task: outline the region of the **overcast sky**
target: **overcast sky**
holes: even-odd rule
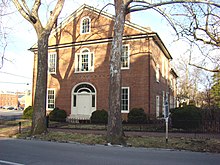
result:
[[[21,15],[17,11],[15,14],[11,14],[3,19],[5,27],[10,27],[9,34],[7,40],[8,45],[6,51],[5,56],[8,60],[4,60],[4,65],[2,69],[0,69],[0,90],[19,91],[23,91],[28,88],[31,89],[33,66],[33,54],[28,50],[33,44],[37,42],[37,38],[35,32],[30,23],[23,19]],[[149,26],[154,31],[158,33],[167,47],[174,59],[175,60],[179,53],[181,54],[180,50],[176,51],[171,34],[173,32],[172,29],[164,19],[158,14],[152,11],[141,11],[143,12],[132,13],[131,18],[133,22],[142,26]],[[101,9],[107,1],[103,0],[96,1],[88,0],[75,1],[73,0],[66,0],[60,19],[61,20],[69,15],[82,5],[85,3],[91,6]],[[46,19],[45,9],[47,9],[45,5],[41,11],[41,17]],[[108,13],[109,12],[114,11],[112,6],[106,9]],[[9,9],[14,11],[16,10],[13,6]]]

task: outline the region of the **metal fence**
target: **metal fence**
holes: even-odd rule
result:
[[[200,122],[198,126],[197,121],[191,121],[187,120],[181,121],[177,121],[183,125],[187,123],[189,126],[189,124],[192,126],[185,128],[177,127],[173,124],[171,120],[169,120],[169,132],[193,133],[220,133],[220,122],[218,121],[205,120]],[[73,123],[67,122],[52,122],[48,120],[48,127],[51,128],[70,129],[82,129],[87,130],[85,129],[92,130],[106,130],[107,128],[107,124],[94,124],[89,121],[71,122]],[[154,120],[143,124],[135,124],[123,123],[123,130],[126,131],[131,131],[150,132],[164,132],[165,128],[165,121],[163,120]]]

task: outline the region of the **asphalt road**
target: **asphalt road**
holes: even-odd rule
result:
[[[10,120],[17,119],[21,117],[23,113],[23,111],[19,110],[12,110],[0,109],[0,121],[2,119],[6,120]]]
[[[64,165],[219,165],[220,159],[220,154],[203,153],[199,153],[183,151],[176,151],[156,149],[132,148],[124,147],[108,146],[94,145],[96,146],[78,144],[70,143],[64,143],[50,142],[30,140],[6,139],[0,139],[0,165]]]

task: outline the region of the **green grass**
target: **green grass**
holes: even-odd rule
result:
[[[6,122],[3,124],[1,124],[0,131],[0,137],[13,137],[16,135],[17,138],[31,139],[31,138],[49,141],[68,142],[76,142],[80,143],[93,145],[95,144],[99,144],[103,145],[107,143],[106,140],[106,136],[103,135],[87,134],[74,133],[65,131],[59,131],[55,129],[51,129],[48,133],[31,137],[30,132],[31,120],[17,120],[15,121]],[[181,137],[183,138],[170,138],[167,144],[164,137],[142,136],[144,137],[138,136],[129,136],[125,138],[128,145],[133,147],[156,148],[162,148],[169,149],[186,150],[204,152],[211,152],[220,153],[220,139],[216,139],[212,138],[210,139],[194,138]],[[88,129],[86,128],[95,129],[104,129],[103,126],[98,127],[93,125],[81,125],[76,129]],[[22,133],[18,135],[18,122],[22,122]]]
[[[21,122],[21,128],[24,129],[25,129],[31,126],[31,122],[30,120],[20,119],[19,120],[7,121],[5,121],[1,122],[0,129],[0,137],[11,137],[18,133],[19,131],[19,122]]]
[[[126,141],[128,145],[134,147],[155,148],[173,149],[182,150],[186,150],[200,152],[209,152],[220,153],[220,139],[211,139],[189,138],[184,137],[180,138],[169,138],[168,142],[167,144],[164,137],[135,137],[129,136],[131,137],[126,137]],[[76,142],[80,143],[93,145],[95,144],[99,144],[103,145],[107,143],[106,140],[106,136],[102,135],[87,134],[73,133],[64,132],[58,131],[50,131],[48,133],[36,136],[34,136],[34,139],[46,140],[47,141],[69,142]],[[22,132],[24,133],[18,135],[17,137],[19,138],[23,138],[30,139],[30,135],[29,132]]]
[[[127,139],[127,143],[128,143],[135,147],[157,148],[173,149],[182,150],[186,150],[204,152],[215,152],[220,153],[220,139],[205,139],[185,138],[170,138],[168,141],[168,143],[166,143],[165,138],[159,137],[130,137]]]

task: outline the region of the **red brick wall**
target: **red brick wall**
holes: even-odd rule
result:
[[[111,49],[111,41],[97,44],[90,44],[57,48],[52,46],[55,45],[65,46],[65,43],[81,43],[81,41],[88,41],[102,39],[107,39],[112,37],[113,27],[113,21],[108,17],[95,14],[92,12],[87,10],[75,15],[74,19],[70,19],[69,23],[63,25],[61,29],[59,29],[52,33],[49,42],[50,47],[49,52],[57,52],[58,61],[57,66],[57,73],[54,75],[48,75],[48,88],[56,88],[56,106],[65,110],[69,115],[71,112],[71,92],[75,85],[84,82],[92,84],[96,89],[96,109],[103,109],[108,110],[109,77],[109,57]],[[156,83],[155,70],[155,66],[157,62],[161,67],[162,60],[161,59],[164,55],[164,53],[156,43],[152,37],[125,41],[124,44],[129,44],[130,48],[130,69],[122,70],[122,87],[130,87],[130,109],[135,108],[143,108],[145,112],[152,116],[155,116],[156,102],[156,95],[160,95],[160,100],[161,110],[162,112],[162,91],[168,91],[168,80],[164,78],[160,75],[160,82]],[[94,72],[86,73],[75,73],[75,53],[79,53],[84,48],[88,48],[90,52],[94,52],[95,59],[94,64]],[[89,16],[92,21],[92,26],[91,33],[82,35],[80,33],[80,20],[85,16]],[[132,35],[144,33],[140,30],[136,30],[126,25],[124,31],[124,35]],[[35,58],[34,75],[33,85],[34,87],[36,76],[36,62],[37,58]],[[125,119],[127,114],[122,114]]]

